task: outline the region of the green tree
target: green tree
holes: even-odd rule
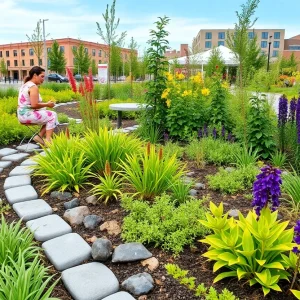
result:
[[[74,65],[74,70],[75,74],[77,72],[82,75],[83,74],[87,74],[90,66],[91,64],[91,57],[85,49],[84,44],[81,42],[78,48],[73,48],[72,50],[74,57],[75,60]]]
[[[147,53],[145,50],[143,56],[138,59],[138,76],[142,78],[144,80],[148,71],[148,66],[149,62],[148,58],[149,58]]]
[[[55,40],[51,47],[50,51],[48,53],[48,57],[50,64],[48,69],[57,73],[65,73],[66,63],[66,57],[65,59],[64,51],[61,50],[59,45],[57,41]]]
[[[106,33],[105,34],[98,22],[96,22],[97,26],[97,33],[108,46],[108,62],[109,66],[110,66],[111,60],[111,46],[114,42],[116,45],[120,45],[125,38],[126,34],[126,32],[122,32],[119,38],[117,34],[116,33],[116,29],[118,28],[120,19],[118,18],[116,22],[115,19],[115,4],[116,0],[113,0],[113,4],[111,6],[110,11],[108,3],[105,14],[102,14],[103,17],[105,22]],[[108,88],[108,99],[110,99],[110,67],[108,69],[108,82],[107,80]]]
[[[136,41],[135,41],[132,36],[129,44],[128,47],[130,49],[129,58],[129,64],[131,75],[134,77],[136,77],[138,72],[138,66],[137,53],[138,45]]]
[[[29,43],[31,47],[32,47],[34,52],[37,57],[38,61],[38,63],[39,67],[42,63],[41,64],[42,59],[41,59],[43,52],[43,34],[41,25],[41,21],[38,21],[36,27],[31,35],[32,36],[26,35]]]
[[[218,48],[214,48],[207,64],[205,68],[205,74],[206,76],[210,76],[217,71],[222,73],[225,66],[224,60],[219,49]]]
[[[92,59],[91,64],[92,73],[93,75],[97,75],[98,73],[98,67],[96,63],[95,59]]]
[[[2,75],[6,76],[7,74],[7,68],[4,58],[2,58],[2,60],[0,62],[0,71]]]
[[[121,68],[122,68],[121,49],[117,44],[113,43],[112,42],[110,53],[111,58],[110,59],[110,66],[109,64],[110,70],[110,74],[114,76],[116,83],[117,77],[118,76],[119,76]]]

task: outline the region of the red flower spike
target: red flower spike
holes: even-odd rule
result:
[[[147,144],[147,154],[149,157],[151,148],[151,144],[149,141]]]
[[[162,160],[163,155],[163,151],[162,146],[159,150],[158,156],[159,160]]]
[[[84,96],[85,93],[84,88],[82,82],[81,82],[79,86],[79,91],[82,96]]]
[[[70,139],[70,132],[68,127],[67,127],[65,132],[67,139]]]
[[[105,167],[105,171],[106,175],[109,175],[107,176],[111,175],[111,171],[110,162],[109,164],[108,160],[106,160]]]
[[[84,76],[84,80],[85,90],[88,92],[90,92],[90,84],[89,80],[87,76]]]
[[[94,86],[93,81],[92,70],[93,69],[89,68],[89,77],[90,83],[89,81],[90,85],[90,92],[93,92]]]
[[[68,77],[69,79],[70,85],[72,89],[73,92],[76,93],[77,93],[77,88],[75,79],[73,75],[73,74],[69,68],[66,68]]]

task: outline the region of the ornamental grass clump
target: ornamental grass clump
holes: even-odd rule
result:
[[[271,166],[266,166],[261,169],[261,173],[255,177],[258,179],[254,182],[253,189],[253,194],[254,198],[252,204],[253,207],[255,207],[256,214],[259,216],[262,209],[268,206],[269,202],[271,202],[272,210],[276,210],[279,205],[279,197],[281,193],[280,185],[282,184],[281,175],[281,170],[274,168]]]

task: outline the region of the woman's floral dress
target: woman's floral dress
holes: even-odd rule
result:
[[[29,91],[30,87],[35,86],[34,82],[28,81],[20,88],[18,99],[18,107],[17,111],[18,119],[22,124],[29,124],[46,125],[46,130],[50,130],[55,128],[58,123],[57,116],[56,112],[52,111],[46,110],[46,108],[36,109],[32,109],[30,100]],[[43,101],[39,93],[39,103]]]

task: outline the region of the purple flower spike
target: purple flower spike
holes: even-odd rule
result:
[[[300,97],[297,102],[296,113],[296,120],[297,132],[298,140],[298,144],[300,144]]]
[[[294,232],[295,236],[294,235],[294,240],[297,245],[300,245],[300,220],[298,220],[294,228]],[[292,251],[297,254],[299,254],[300,252],[299,247],[294,247]]]
[[[227,140],[230,142],[232,139],[232,134],[230,133],[228,133]]]
[[[214,126],[212,134],[214,139],[218,138],[217,137],[217,131],[215,127]]]
[[[204,136],[208,137],[208,128],[206,124],[204,124]]]
[[[294,97],[292,100],[291,98],[290,104],[289,119],[293,124],[295,120],[296,109],[297,105],[297,101]]]
[[[287,121],[288,105],[288,100],[284,97],[286,96],[282,96],[279,100],[279,108],[278,121],[278,125],[279,127],[284,126]]]
[[[223,124],[222,128],[221,133],[222,138],[225,138],[225,127]]]
[[[203,136],[202,128],[201,127],[198,131],[198,137],[200,140]]]
[[[277,209],[279,205],[279,197],[281,194],[280,186],[282,182],[281,179],[281,170],[274,168],[270,166],[262,167],[260,174],[256,176],[257,180],[253,183],[253,194],[254,198],[252,202],[252,206],[255,207],[256,214],[259,216],[262,209],[267,206],[269,202],[271,202],[273,211]]]
[[[169,139],[169,134],[166,132],[164,132],[163,137],[165,142],[167,142]]]

